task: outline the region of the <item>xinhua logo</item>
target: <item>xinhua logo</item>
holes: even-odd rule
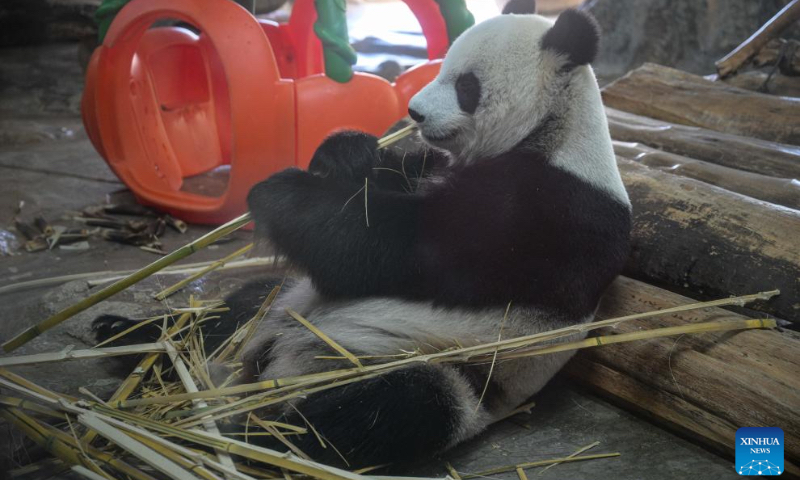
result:
[[[768,475],[782,475],[784,468],[784,433],[781,428],[771,427],[747,427],[736,430],[736,471],[741,475],[763,476]]]

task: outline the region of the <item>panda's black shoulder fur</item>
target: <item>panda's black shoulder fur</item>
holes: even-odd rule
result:
[[[306,270],[319,292],[330,297],[397,296],[412,299],[431,299],[444,306],[487,307],[513,303],[544,308],[573,318],[591,315],[604,289],[618,273],[627,257],[630,222],[629,207],[606,192],[553,165],[544,154],[520,147],[493,158],[479,159],[463,167],[445,167],[426,174],[435,176],[419,191],[384,188],[372,177],[343,180],[341,175],[318,175],[315,171],[286,170],[255,186],[249,196],[249,205],[258,227],[293,263]],[[376,161],[377,155],[369,153],[369,159],[353,158],[355,152],[372,152],[375,137],[351,135],[348,148],[327,154],[344,162]],[[403,162],[419,166],[421,155],[405,155]],[[358,147],[358,143],[369,144],[369,148]]]

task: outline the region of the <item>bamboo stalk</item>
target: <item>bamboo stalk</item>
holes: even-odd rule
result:
[[[148,277],[167,266],[172,264],[213,243],[217,240],[243,227],[251,221],[250,213],[246,213],[173,252],[161,258],[132,274],[96,292],[77,303],[60,311],[39,324],[30,327],[2,345],[4,351],[9,352],[13,351],[44,332],[77,314]]]
[[[160,353],[154,352],[146,355],[129,375],[116,390],[109,400],[111,404],[126,400],[137,388],[146,374],[154,364],[159,357]],[[190,319],[191,315],[187,313],[180,316],[161,339],[164,340],[182,328],[185,323]],[[97,435],[92,431],[88,431],[81,440],[87,443],[91,443]]]
[[[59,352],[44,353],[20,356],[15,356],[0,358],[0,367],[4,367],[47,363],[60,362],[66,360],[88,359],[115,356],[157,352],[162,352],[166,349],[163,343],[144,344],[90,349],[73,350],[70,346]]]
[[[416,130],[417,126],[414,122],[411,124],[406,126],[391,134],[385,136],[378,140],[378,149],[382,149],[387,147],[412,133]]]
[[[73,465],[71,468],[72,471],[90,480],[113,480],[113,478],[107,475],[101,475],[80,465]]]
[[[593,448],[600,444],[599,440],[592,443],[580,448],[568,456],[567,458],[572,458],[577,456],[584,452]],[[538,472],[538,476],[542,476],[546,471],[560,464],[560,461],[547,466]]]
[[[275,299],[282,288],[283,281],[281,285],[275,286],[264,301],[256,314],[246,323],[232,335],[214,352],[209,356],[220,362],[239,357],[241,347],[245,346],[255,333],[257,327],[270,310]]]
[[[96,405],[92,408],[99,413],[128,422],[134,423],[150,430],[169,435],[212,448],[221,448],[232,454],[268,464],[294,472],[311,476],[323,480],[365,480],[366,477],[333,467],[311,461],[301,459],[290,453],[282,453],[243,442],[197,430],[188,430],[182,429],[100,405]]]
[[[71,401],[77,401],[77,398],[67,395],[58,395],[14,373],[9,371],[4,368],[0,368],[0,377],[1,377],[34,393],[35,394],[43,396],[52,401],[56,401],[61,398]]]
[[[0,409],[0,415],[24,432],[35,442],[66,463],[73,465],[82,465],[94,470],[94,465],[81,456],[77,441],[72,437],[57,429],[40,423],[35,419],[20,411],[12,409]],[[136,480],[155,480],[153,477],[132,466],[110,454],[84,445],[82,450],[95,460],[99,461]]]
[[[363,368],[363,366],[359,360],[351,353],[299,314],[290,308],[286,308],[286,313],[296,320],[309,330],[333,349],[341,354],[358,368]]]
[[[71,465],[82,465],[88,467],[96,473],[102,471],[98,467],[81,455],[79,451],[69,446],[63,442],[50,436],[41,425],[41,424],[31,417],[16,409],[11,408],[9,409],[0,409],[0,415],[8,422],[23,432],[39,446],[64,462]]]
[[[167,341],[166,344],[167,353],[171,360],[186,393],[196,393],[198,390],[196,385],[184,362],[172,344]],[[228,468],[235,470],[235,466],[230,456],[226,451],[217,449],[216,451],[220,464]],[[213,420],[209,420],[203,423],[205,429],[209,432],[217,435],[221,434],[216,424]],[[209,405],[202,399],[192,400],[196,407],[201,408],[205,408]]]
[[[218,269],[223,266],[228,262],[246,253],[252,249],[254,244],[250,243],[223,258],[212,263],[212,264],[196,273],[184,279],[154,295],[155,300],[163,300],[183,288],[187,285],[209,273]]]
[[[738,330],[770,328],[777,328],[777,322],[773,319],[746,319],[748,320],[720,321],[644,330],[640,331],[614,335],[592,337],[579,341],[559,344],[527,350],[509,352],[498,356],[499,359],[507,360],[547,354],[626,342],[651,339],[679,335]],[[472,362],[488,361],[488,359],[471,359]]]
[[[201,391],[194,393],[187,393],[156,397],[128,400],[108,403],[115,408],[128,409],[141,406],[183,402],[188,400],[216,398],[272,389],[305,383],[314,378],[328,378],[332,379],[343,373],[352,371],[352,369],[336,370],[300,376],[269,380]]]
[[[478,473],[462,475],[464,480],[502,473],[511,472],[519,468],[523,469],[559,463],[564,463],[582,461],[596,459],[617,457],[621,455],[618,451],[614,453],[610,453],[558,458],[525,463],[514,465],[506,466],[484,471]]]
[[[481,345],[414,357],[398,361],[344,370],[333,378],[313,380],[270,392],[271,396],[257,395],[211,409],[175,423],[184,428],[190,428],[202,422],[202,418],[206,418],[211,414],[213,419],[219,419],[280,403],[301,396],[308,395],[400,369],[415,363],[476,363],[487,362],[495,349],[504,352],[497,357],[503,360],[526,357],[632,341],[685,334],[760,328],[776,328],[776,321],[771,319],[722,321],[646,330],[624,334],[589,338],[584,340],[519,351],[521,348],[552,339],[555,331],[524,337]],[[280,397],[273,397],[278,393],[292,392]],[[319,385],[327,380],[331,383]]]
[[[168,476],[168,478],[179,480],[196,480],[195,476],[164,456],[134,439],[120,430],[104,422],[96,415],[91,412],[86,412],[78,415],[78,421],[85,426],[92,429],[111,442],[127,451],[140,460]]]
[[[265,266],[273,266],[281,258],[273,256],[267,257],[254,257],[242,260],[229,262],[225,265],[217,269],[217,271],[225,271],[243,268],[247,268]],[[209,261],[207,262],[200,262],[168,267],[154,274],[155,276],[168,275],[188,275],[196,273],[201,270],[214,263],[216,261]],[[80,274],[82,278],[89,278],[86,283],[90,287],[94,287],[118,280],[135,271],[122,271],[120,272],[105,272],[113,276],[101,278],[96,274]]]

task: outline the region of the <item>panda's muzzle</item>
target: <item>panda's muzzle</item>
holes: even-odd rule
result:
[[[452,130],[443,135],[434,135],[428,132],[424,131],[424,129],[420,129],[422,136],[427,140],[431,142],[443,142],[451,140],[457,137],[460,131],[457,129]]]

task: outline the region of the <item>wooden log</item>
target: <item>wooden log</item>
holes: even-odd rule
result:
[[[731,333],[693,335],[620,345],[605,346],[578,353],[565,369],[569,376],[611,400],[672,428],[727,456],[733,457],[736,429],[746,426],[780,427],[784,430],[787,473],[800,474],[800,383],[800,333],[786,331],[753,330]],[[604,298],[597,317],[603,319],[691,303],[691,299],[621,276],[611,287]],[[740,319],[740,315],[716,308],[618,324],[613,333],[625,333],[647,328],[666,327],[711,320]],[[598,334],[610,334],[601,330]]]
[[[800,0],[792,0],[761,28],[730,53],[716,63],[717,71],[719,75],[723,78],[735,72],[754,56],[772,39],[778,36],[787,28],[800,18]]]
[[[780,97],[753,92],[710,81],[702,77],[659,65],[646,64],[605,87],[602,92],[605,104],[610,107],[679,124],[701,127],[722,132],[759,138],[770,141],[800,145],[800,98]]]
[[[796,209],[800,209],[800,180],[772,177],[721,166],[683,156],[665,152],[636,143],[613,141],[615,153],[620,156],[658,170],[694,179],[754,198]]]
[[[612,139],[628,142],[639,142],[661,150],[733,168],[761,174],[787,178],[800,178],[800,147],[718,132],[711,130],[664,122],[607,107],[607,116]]]
[[[767,71],[754,70],[737,74],[729,77],[723,80],[726,84],[743,89],[781,96],[800,97],[800,78],[788,76],[776,71],[770,78]],[[798,62],[800,62],[800,49],[796,57]]]
[[[759,67],[767,65],[773,66],[777,66],[782,73],[789,76],[797,76],[800,72],[800,44],[797,40],[773,39],[753,57],[753,62],[754,66]]]
[[[800,251],[797,243],[800,238],[800,212],[743,196],[696,180],[666,173],[619,157],[618,164],[633,205],[632,251],[625,274],[657,284],[670,285],[675,289],[685,289],[706,297],[722,297],[780,288],[781,295],[767,303],[753,304],[752,308],[795,322],[800,321]]]

